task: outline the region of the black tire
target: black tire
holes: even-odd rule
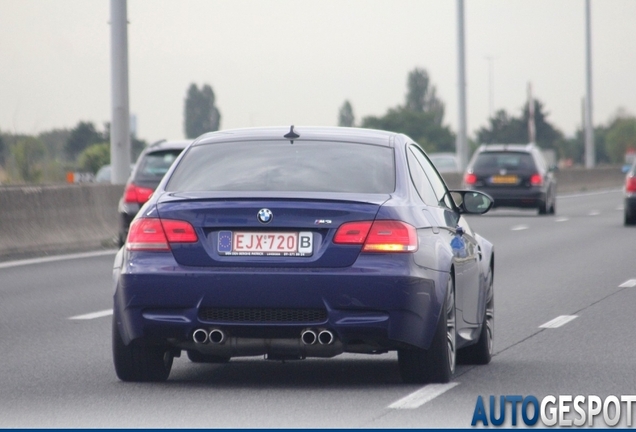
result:
[[[540,215],[544,215],[548,214],[547,202],[546,201],[542,201],[539,203],[538,210],[538,214]]]
[[[486,296],[486,306],[484,312],[484,318],[479,338],[476,344],[458,350],[458,364],[485,365],[490,363],[493,354],[494,336],[494,303],[493,270],[491,269],[488,281]]]
[[[636,225],[636,218],[633,214],[633,213],[629,211],[628,207],[626,205],[624,212],[624,225],[627,226]]]
[[[143,345],[136,341],[128,345],[124,345],[115,318],[113,318],[112,333],[112,342],[113,358],[116,374],[120,380],[130,382],[159,382],[167,380],[171,370],[173,362],[173,355],[171,351],[165,347],[148,345],[148,346]]]
[[[227,363],[230,361],[230,357],[217,356],[213,355],[204,354],[194,350],[188,350],[187,355],[190,361],[196,363]]]
[[[557,198],[553,197],[551,205],[548,212],[551,215],[555,215],[556,213],[556,199]]]
[[[456,361],[456,321],[455,298],[454,280],[451,275],[448,282],[445,299],[432,342],[428,350],[416,348],[398,350],[398,363],[402,380],[406,383],[446,383],[450,381],[455,371]]]

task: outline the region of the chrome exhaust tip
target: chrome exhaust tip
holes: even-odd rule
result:
[[[225,334],[222,330],[218,329],[214,329],[210,331],[209,336],[209,340],[210,342],[215,344],[219,344],[225,341]]]
[[[204,344],[208,342],[208,334],[205,330],[201,329],[196,329],[193,333],[192,337],[195,343],[202,344]]]
[[[327,330],[322,330],[318,335],[318,339],[319,343],[325,345],[329,345],[333,343],[335,338],[334,339],[334,335],[331,331]]]
[[[310,329],[305,329],[301,334],[301,338],[302,342],[306,345],[312,345],[316,343],[317,337],[316,332]]]

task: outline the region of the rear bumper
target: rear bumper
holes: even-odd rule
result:
[[[195,346],[192,336],[196,329],[220,329],[226,334],[228,344],[251,341],[267,353],[274,340],[287,345],[297,343],[303,330],[330,330],[335,336],[336,342],[333,355],[343,352],[381,352],[409,346],[428,348],[438,320],[449,274],[417,267],[411,254],[393,255],[388,261],[381,256],[361,256],[354,266],[341,269],[282,269],[244,268],[216,269],[179,266],[170,253],[137,253],[129,261],[128,269],[119,275],[114,298],[115,317],[126,345],[136,339],[170,345],[179,349],[197,349],[203,352],[212,348]],[[214,354],[226,352],[232,355],[243,355],[226,347],[216,346]],[[257,320],[241,318],[246,310],[256,311]],[[301,356],[313,356],[311,348],[299,345]],[[321,312],[316,314],[303,314],[308,310]],[[267,319],[260,319],[258,314],[268,315]]]
[[[524,188],[514,187],[516,188],[494,187],[480,187],[474,189],[485,193],[491,196],[494,200],[494,207],[507,207],[530,208],[537,208],[542,203],[546,202],[547,198],[547,192],[538,187]]]

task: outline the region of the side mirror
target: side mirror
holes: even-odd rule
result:
[[[471,190],[452,190],[450,193],[456,205],[460,211],[460,213],[469,214],[484,214],[492,208],[494,204],[494,199],[488,195],[482,192]]]

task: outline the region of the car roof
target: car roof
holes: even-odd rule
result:
[[[211,144],[219,142],[254,140],[270,140],[285,139],[302,141],[303,140],[317,140],[346,141],[375,144],[375,145],[392,146],[394,138],[402,135],[397,133],[371,129],[360,128],[305,126],[279,126],[275,127],[265,127],[249,128],[226,130],[208,133],[200,137],[195,140],[194,146]],[[296,137],[290,137],[288,134],[293,131]]]
[[[165,150],[182,150],[184,149],[195,140],[170,140],[172,141],[165,140],[161,140],[147,146],[144,150],[144,152],[149,152]]]
[[[532,142],[527,144],[484,144],[480,146],[479,150],[480,152],[497,151],[509,151],[526,152],[530,152],[535,146]]]

